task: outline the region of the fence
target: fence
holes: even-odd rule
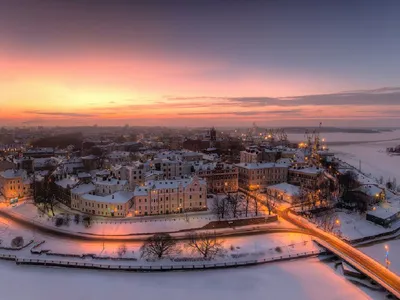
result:
[[[235,261],[208,263],[200,262],[197,264],[186,264],[162,265],[158,266],[144,265],[140,266],[128,265],[114,265],[98,263],[92,263],[43,259],[18,258],[14,255],[10,255],[0,254],[0,259],[15,261],[17,265],[23,264],[24,265],[32,265],[53,266],[60,267],[79,268],[94,269],[113,270],[134,271],[139,272],[162,271],[187,270],[213,269],[226,268],[231,268],[243,266],[257,265],[279,261],[289,260],[309,257],[321,254],[326,253],[326,250],[318,250],[290,255],[278,256],[270,258],[255,260],[241,261],[233,262]]]

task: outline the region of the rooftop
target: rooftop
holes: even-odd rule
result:
[[[286,194],[291,196],[296,195],[298,195],[300,190],[298,186],[293,185],[286,183],[279,183],[281,184],[272,185],[267,187],[267,189],[271,189],[278,190]]]
[[[282,165],[274,163],[240,163],[235,165],[240,168],[253,169],[258,169],[273,168],[277,167],[282,168],[287,167]]]
[[[319,168],[314,166],[311,166],[307,167],[292,167],[288,169],[291,171],[293,171],[306,174],[319,174],[323,172],[324,170],[323,168]]]
[[[55,182],[58,186],[60,186],[64,188],[68,188],[68,186],[72,188],[75,185],[79,182],[78,178],[70,176],[66,177],[68,178],[64,178],[60,180]]]
[[[372,210],[368,211],[367,215],[368,214],[382,219],[386,219],[389,218],[398,213],[400,213],[400,197],[396,197],[398,198],[392,199],[390,201],[382,203],[378,206],[377,206]]]
[[[10,179],[15,178],[21,177],[25,177],[26,173],[26,171],[24,170],[16,170],[10,169],[2,172],[0,172],[0,176],[4,178]]]
[[[85,194],[91,192],[95,190],[95,186],[91,183],[89,184],[81,184],[72,189],[71,192],[77,194]]]
[[[127,184],[127,180],[121,180],[114,178],[109,178],[105,180],[96,180],[94,183],[97,185],[125,185]]]
[[[134,192],[120,191],[113,194],[104,196],[100,196],[89,194],[85,194],[81,197],[84,199],[92,201],[101,202],[114,203],[119,204],[128,202],[129,200],[133,198],[134,194]]]

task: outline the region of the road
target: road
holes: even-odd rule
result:
[[[334,253],[352,265],[360,271],[374,280],[395,296],[400,299],[400,277],[367,255],[342,240],[333,234],[327,232],[320,229],[314,224],[303,218],[291,213],[287,205],[274,205],[275,212],[282,218],[303,230],[308,234],[315,237],[321,241],[321,245]],[[266,203],[266,197],[261,195],[258,197],[259,202],[265,205]]]
[[[322,245],[327,247],[330,250],[345,260],[380,284],[399,299],[400,297],[400,277],[395,274],[367,255],[342,240],[334,235],[319,229],[315,225],[300,217],[293,214],[287,208],[282,210],[277,210],[279,215],[286,220],[306,231],[311,235],[323,241]]]

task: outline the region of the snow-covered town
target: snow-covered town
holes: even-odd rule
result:
[[[187,300],[228,300],[257,299],[302,300],[400,300],[400,0],[333,1],[197,0],[0,0],[0,277],[0,300]]]
[[[302,140],[290,140],[284,129],[264,129],[254,126],[247,130],[237,129],[223,132],[214,128],[197,130],[195,134],[177,133],[168,140],[160,139],[161,134],[153,131],[132,135],[136,130],[124,128],[122,135],[116,138],[94,131],[84,137],[79,148],[65,140],[47,136],[29,143],[20,141],[20,146],[3,150],[0,177],[1,203],[1,238],[0,257],[20,265],[56,266],[65,268],[150,271],[217,269],[258,266],[259,271],[280,266],[300,268],[303,263],[314,265],[317,260],[328,267],[329,276],[342,278],[352,290],[369,294],[393,295],[393,291],[370,277],[369,270],[355,261],[339,254],[326,243],[325,237],[312,231],[319,230],[370,256],[373,261],[399,275],[400,260],[393,254],[400,245],[396,239],[400,230],[400,196],[395,177],[369,173],[347,161],[341,152],[330,149],[328,139],[321,126],[305,133]],[[53,139],[66,147],[55,146]],[[34,145],[48,143],[45,148]]]

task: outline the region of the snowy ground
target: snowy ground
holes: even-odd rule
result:
[[[184,215],[177,217],[167,217],[158,219],[136,218],[136,220],[131,219],[126,221],[114,220],[110,219],[98,221],[94,221],[90,228],[86,228],[81,224],[76,225],[72,219],[68,227],[65,226],[59,227],[59,229],[77,232],[92,233],[102,235],[119,235],[162,232],[167,232],[178,231],[184,229],[199,228],[204,226],[215,219],[215,217],[211,215],[192,216],[188,217]],[[50,226],[54,226],[54,222],[46,216],[41,216],[38,212],[37,208],[32,204],[28,203],[24,203],[13,208],[7,208],[12,212],[24,217],[24,218]]]
[[[385,151],[387,147],[395,146],[396,142],[388,142],[384,143],[379,143],[357,144],[342,146],[335,146],[330,148],[334,152],[336,157],[358,168],[361,159],[361,169],[364,173],[369,174],[376,178],[383,176],[385,181],[390,178],[400,180],[400,168],[398,167],[400,164],[400,156],[389,156]],[[400,144],[399,140],[397,144]]]
[[[103,271],[92,271],[69,269],[18,266],[10,262],[0,262],[0,275],[3,279],[0,284],[3,299],[9,300],[34,299],[51,300],[49,299],[66,300],[74,299],[78,300],[91,299],[101,300],[118,299],[188,299],[197,300],[210,299],[290,299],[303,300],[323,299],[327,300],[342,299],[383,299],[383,294],[369,291],[364,291],[337,274],[329,266],[322,263],[317,259],[306,259],[297,261],[285,262],[247,268],[188,272],[158,273],[132,273]]]
[[[363,252],[370,256],[385,266],[385,256],[386,254],[385,245],[389,246],[389,251],[390,269],[400,275],[400,238],[395,240],[387,241],[383,243],[376,244],[371,246],[358,248]]]
[[[385,228],[381,226],[371,222],[367,221],[365,215],[360,215],[357,213],[352,213],[345,211],[336,212],[337,217],[340,221],[340,225],[336,225],[335,232],[340,231],[343,237],[349,240],[357,239],[369,236],[380,234],[386,232],[392,231],[400,226],[400,221],[393,224],[391,228]]]

